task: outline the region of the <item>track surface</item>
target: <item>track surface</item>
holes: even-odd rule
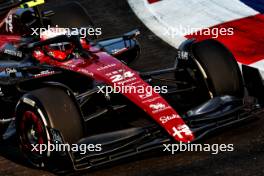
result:
[[[82,175],[97,176],[156,176],[171,175],[192,176],[231,175],[229,176],[246,175],[264,175],[264,118],[252,123],[234,129],[230,129],[220,135],[211,138],[204,141],[205,143],[234,144],[235,152],[218,153],[216,156],[206,152],[186,152],[173,155],[151,156],[146,158],[118,164],[112,167],[105,168]],[[121,34],[137,27],[141,30],[142,34],[139,39],[142,45],[142,56],[139,61],[132,67],[142,70],[149,70],[162,67],[167,67],[173,63],[176,54],[175,50],[156,37],[138,20],[130,9],[125,0],[86,0],[81,3],[86,7],[97,26],[103,28],[104,37]],[[11,144],[0,145],[0,175],[7,176],[32,176],[36,175],[45,176],[53,175],[52,173],[29,168],[24,162],[18,152],[16,147]]]

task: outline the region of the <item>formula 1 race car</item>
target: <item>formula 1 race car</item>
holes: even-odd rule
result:
[[[72,35],[50,35],[39,39],[27,37],[6,36],[0,36],[0,105],[1,109],[0,113],[3,139],[7,138],[15,128],[21,150],[32,165],[39,167],[55,167],[59,170],[71,169],[77,171],[94,168],[152,150],[159,149],[166,143],[195,142],[213,131],[252,119],[262,110],[261,93],[257,93],[263,82],[255,83],[259,77],[258,72],[242,65],[243,77],[234,56],[220,43],[214,40],[206,40],[201,42],[189,41],[182,45],[175,60],[175,64],[170,68],[146,72],[133,71],[129,66],[140,54],[140,48],[136,37],[140,32],[136,30],[117,37],[95,42]],[[53,151],[47,150],[39,152],[41,144],[80,144],[95,145],[100,144],[101,150],[90,151],[83,154],[78,151]],[[107,92],[107,87],[134,87],[133,91]],[[159,93],[150,87],[161,88],[165,86],[167,90]],[[254,84],[260,87],[255,88]]]

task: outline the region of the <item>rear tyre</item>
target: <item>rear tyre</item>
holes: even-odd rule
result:
[[[57,88],[49,87],[46,88],[35,90],[24,95],[19,102],[16,109],[16,126],[19,145],[23,153],[27,159],[30,163],[37,167],[46,167],[49,163],[53,163],[52,159],[55,153],[56,152],[52,153],[46,150],[42,154],[38,151],[34,150],[32,145],[43,144],[49,145],[55,142],[62,143],[66,143],[73,144],[78,142],[84,135],[84,130],[83,123],[79,109],[69,95],[64,90]],[[58,133],[55,133],[55,129]]]
[[[215,40],[210,39],[206,40],[192,44],[191,51],[194,57],[196,63],[204,77],[206,81],[211,97],[215,96],[228,95],[240,97],[244,97],[244,89],[242,77],[239,67],[233,55],[224,45],[219,42]]]

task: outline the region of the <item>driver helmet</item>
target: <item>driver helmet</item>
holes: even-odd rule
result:
[[[74,47],[72,46],[74,45],[68,42],[62,42],[60,43],[56,43],[48,45],[43,48],[47,54],[57,60],[62,61],[66,60],[72,52]],[[50,28],[50,29],[40,33],[40,40],[43,41],[56,37],[61,35],[65,35],[67,34],[66,30],[64,30],[60,28]]]

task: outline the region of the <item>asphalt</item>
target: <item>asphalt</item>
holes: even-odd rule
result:
[[[213,175],[220,176],[260,176],[264,175],[264,119],[263,114],[259,115],[259,120],[245,124],[237,128],[231,128],[208,138],[202,142],[212,144],[234,144],[234,152],[221,152],[215,155],[208,152],[184,152],[173,155],[167,154],[160,155],[155,153],[147,157],[143,157],[129,161],[125,161],[113,166],[99,169],[94,171],[76,175],[103,176],[179,176],[209,176]],[[176,54],[176,50],[169,46],[154,35],[137,19],[129,7],[125,0],[86,0],[81,2],[89,13],[94,22],[96,27],[102,27],[103,31],[103,37],[115,36],[139,27],[142,33],[139,39],[142,49],[142,56],[132,67],[139,70],[150,70],[162,67],[166,68],[172,64]],[[32,168],[25,163],[15,144],[11,143],[0,144],[0,176],[49,176],[54,174],[48,171],[43,171]]]

